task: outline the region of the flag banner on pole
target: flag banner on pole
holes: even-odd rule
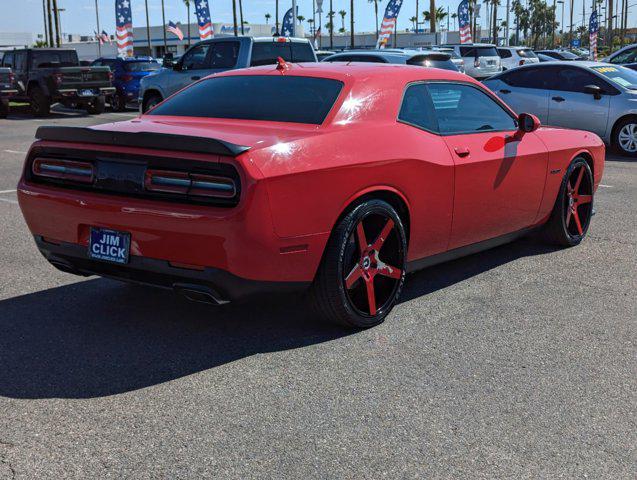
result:
[[[295,34],[294,18],[292,8],[290,8],[285,14],[283,18],[281,30],[281,35],[287,37],[293,37]],[[298,6],[297,9],[298,12]]]
[[[209,6],[207,0],[196,0],[195,2],[197,19],[198,19],[199,35],[201,40],[202,40],[214,37],[214,31],[212,26]]]
[[[385,48],[395,28],[397,19],[403,0],[391,0],[387,5],[380,27],[379,36],[376,46],[376,48]]]
[[[316,13],[318,14],[323,13],[322,7],[323,3],[324,0],[316,0]]]
[[[458,18],[459,26],[460,42],[461,44],[472,43],[472,38],[469,17],[469,5],[468,0],[463,0],[458,7]]]
[[[171,33],[172,33],[180,39],[178,40],[183,40],[184,36],[183,32],[182,31],[174,22],[170,21],[167,27],[167,31]]]
[[[321,27],[319,27],[316,31],[314,35],[314,46],[315,50],[318,50],[319,48],[318,44],[318,40],[321,34]]]
[[[103,45],[104,43],[103,36],[99,34],[98,33],[98,32],[94,30],[95,38],[99,43],[99,45]]]
[[[118,51],[118,55],[124,57],[133,57],[133,28],[132,23],[131,0],[116,0],[116,34]]]
[[[589,25],[589,43],[590,53],[593,60],[597,61],[597,41],[599,29],[598,15],[595,9],[590,16]]]
[[[101,38],[102,38],[104,43],[108,42],[108,43],[112,45],[112,41],[110,37],[106,31],[104,30],[102,30],[101,34]]]

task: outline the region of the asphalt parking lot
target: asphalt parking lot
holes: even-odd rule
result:
[[[167,293],[96,278],[82,279],[53,270],[39,254],[21,217],[14,191],[26,152],[37,126],[45,124],[88,125],[134,117],[134,112],[87,117],[83,112],[57,111],[50,119],[38,120],[19,112],[0,124],[0,479],[63,478],[491,478],[634,478],[637,467],[637,296],[637,161],[609,155],[588,238],[577,248],[559,251],[530,238],[410,275],[400,304],[382,326],[355,334],[325,325],[307,315],[304,302],[294,297],[216,308],[193,304]]]

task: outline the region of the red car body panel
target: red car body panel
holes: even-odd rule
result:
[[[520,136],[517,131],[440,136],[397,121],[405,86],[417,81],[444,81],[472,83],[499,100],[480,84],[462,74],[434,69],[391,65],[330,63],[292,66],[284,74],[270,66],[224,73],[219,75],[294,75],[334,78],[345,84],[331,112],[321,126],[257,121],[152,116],[146,115],[134,120],[92,127],[99,130],[177,134],[218,139],[251,148],[236,157],[183,152],[177,144],[170,150],[43,141],[35,142],[32,148],[39,151],[57,147],[130,155],[134,154],[232,164],[239,173],[242,189],[238,206],[231,208],[176,203],[76,190],[33,183],[24,174],[18,188],[19,203],[32,234],[51,241],[86,246],[91,226],[131,232],[131,255],[169,262],[171,266],[191,268],[212,267],[246,279],[273,282],[312,282],[333,227],[352,202],[365,194],[388,194],[400,199],[406,207],[409,233],[408,262],[540,224],[546,220],[554,204],[565,168],[576,155],[584,153],[590,160],[597,188],[603,171],[604,144],[592,133],[544,127]]]

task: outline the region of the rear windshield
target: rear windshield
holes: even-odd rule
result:
[[[560,51],[559,50],[558,55],[565,59],[571,60],[575,60],[580,58],[575,54],[571,52],[567,51]]]
[[[463,57],[484,57],[493,56],[497,58],[498,54],[495,47],[472,47],[466,46],[468,47],[460,47],[460,52]]]
[[[520,57],[527,58],[538,58],[536,54],[530,49],[518,49],[517,52]]]
[[[79,66],[78,57],[76,51],[41,51],[33,50],[31,58],[31,68],[65,67]]]
[[[412,57],[408,59],[407,64],[412,65],[416,65],[434,68],[438,68],[443,69],[457,71],[457,69],[453,63],[450,59],[449,55],[445,54],[430,54],[426,55],[419,55]]]
[[[160,115],[217,118],[256,120],[313,124],[322,124],[341,91],[342,83],[336,80],[310,77],[280,76],[237,76],[211,78],[195,84],[170,98],[151,111],[149,115]]]
[[[304,42],[271,42],[254,42],[251,57],[251,66],[269,65],[277,63],[277,58],[280,57],[287,61],[295,63],[306,62],[314,62],[316,61],[312,46],[308,43]]]
[[[161,67],[157,62],[151,61],[146,61],[142,62],[124,62],[124,70],[128,72],[143,72],[159,70]]]

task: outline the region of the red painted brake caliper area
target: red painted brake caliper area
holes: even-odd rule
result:
[[[364,281],[367,294],[370,315],[375,315],[377,311],[374,284],[374,279],[376,275],[380,275],[395,279],[400,279],[402,273],[401,269],[388,265],[381,261],[379,254],[384,243],[394,227],[394,221],[389,218],[381,232],[373,243],[368,244],[363,227],[362,220],[358,223],[356,233],[359,249],[360,257],[358,262],[347,276],[345,280],[346,289],[351,289],[360,278]]]
[[[581,166],[574,186],[571,186],[571,180],[569,179],[567,186],[567,196],[569,203],[566,215],[566,228],[568,229],[571,219],[574,221],[579,235],[583,235],[583,230],[577,209],[581,205],[589,203],[592,201],[592,195],[584,195],[580,194],[580,189],[585,169],[584,166]]]

